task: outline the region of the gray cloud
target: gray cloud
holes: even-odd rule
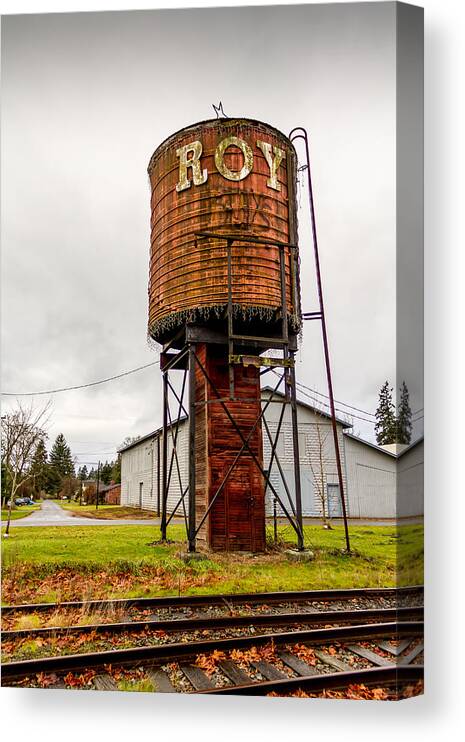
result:
[[[263,119],[285,132],[301,123],[311,132],[314,188],[336,397],[374,412],[378,389],[386,378],[395,380],[395,3],[19,16],[2,19],[3,110],[2,114],[3,390],[21,391],[50,388],[95,380],[152,361],[156,355],[146,342],[149,223],[149,188],[145,169],[151,154],[163,139],[181,127],[213,115],[211,104],[222,100],[227,114]],[[152,368],[101,387],[54,396],[52,438],[62,429],[75,450],[104,456],[127,435],[143,434],[160,424],[161,385],[158,370]],[[326,391],[321,341],[317,327],[306,327],[297,371],[299,380],[322,391]],[[304,310],[316,308],[309,222],[304,189],[299,216]],[[356,420],[356,429],[370,436],[371,428]],[[414,408],[422,406],[420,390],[415,390]]]

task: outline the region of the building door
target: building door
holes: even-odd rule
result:
[[[217,498],[211,510],[210,523],[210,542],[213,549],[236,551],[265,551],[265,528],[263,484],[261,480],[262,476],[253,461],[244,458],[237,463],[226,484]],[[221,466],[212,467],[213,478],[210,497],[214,495],[229,469],[234,459],[228,457]]]
[[[337,484],[327,484],[327,496],[328,516],[331,518],[339,518],[343,516],[342,510],[342,506],[339,485]]]

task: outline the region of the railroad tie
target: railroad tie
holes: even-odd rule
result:
[[[147,670],[146,674],[148,678],[152,683],[156,692],[165,693],[172,693],[177,692],[170,680],[168,676],[164,671],[160,670]]]
[[[113,678],[109,674],[101,674],[94,677],[93,682],[96,690],[103,691],[114,691],[118,690],[117,685]]]
[[[215,687],[213,683],[203,670],[193,665],[183,665],[179,667],[186,676],[193,686],[196,691],[206,690]]]
[[[338,659],[324,652],[318,650],[314,650],[315,656],[322,662],[330,666],[339,671],[344,672],[352,671],[354,669],[352,667]]]
[[[64,681],[63,677],[59,678],[51,685],[48,687],[52,690],[59,689],[67,689],[69,688]]]
[[[398,664],[409,665],[424,649],[424,645],[420,642],[408,655],[399,658]]]
[[[305,662],[291,653],[286,651],[281,651],[283,652],[279,652],[279,658],[289,667],[300,676],[307,676],[311,675],[318,674],[316,669]]]
[[[289,677],[273,665],[263,660],[261,660],[256,662],[252,662],[253,667],[257,670],[268,680],[275,680],[286,679]]]
[[[365,659],[378,666],[387,666],[392,664],[392,661],[380,655],[375,652],[360,645],[356,644],[347,645],[347,649],[357,655]]]
[[[224,660],[218,663],[219,668],[229,679],[235,685],[240,685],[250,683],[251,679],[249,675],[239,667],[231,660]]]
[[[386,641],[381,641],[376,644],[381,649],[395,656],[398,656],[410,645],[411,641],[410,639],[406,639],[401,641],[398,645],[394,645],[390,642]]]
[[[313,614],[317,614],[321,612],[321,610],[316,608],[311,605],[304,605],[303,608],[303,612],[306,613]]]

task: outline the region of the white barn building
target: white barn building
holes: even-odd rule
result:
[[[350,424],[337,419],[337,427],[348,518],[357,519],[389,519],[417,516],[423,514],[423,444],[422,439],[398,453],[363,440],[350,433]],[[323,513],[323,497],[326,515],[332,518],[342,517],[336,462],[330,416],[299,400],[298,405],[298,432],[303,516],[308,517],[321,517]],[[152,510],[159,514],[161,510],[162,468],[162,427],[121,449],[121,504]],[[178,426],[177,459],[173,459],[167,507],[168,514],[174,510],[188,484],[188,421],[185,417]],[[291,412],[287,404],[276,449],[291,498],[295,498],[293,470],[293,458]],[[265,414],[270,434],[274,440],[282,405],[270,403]],[[288,501],[285,487],[275,461],[270,480],[285,506]],[[265,469],[270,464],[271,446],[265,425],[262,425]],[[269,488],[266,497],[267,515],[272,516],[275,497]],[[168,430],[168,467],[170,464],[175,426]],[[271,390],[263,389],[263,398],[267,399]],[[277,502],[277,514],[283,514]],[[176,514],[182,516],[182,508]]]

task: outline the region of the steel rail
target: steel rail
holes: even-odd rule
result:
[[[348,600],[360,598],[381,598],[423,593],[423,585],[382,588],[359,588],[295,591],[244,593],[209,595],[163,596],[150,598],[107,599],[100,599],[85,601],[69,601],[58,603],[40,603],[9,605],[2,606],[2,613],[6,615],[13,612],[31,613],[38,611],[52,611],[60,609],[109,609],[121,607],[180,607],[247,603],[251,604],[275,602],[299,602]]]
[[[394,664],[386,667],[378,667],[348,672],[340,672],[296,677],[287,679],[257,682],[248,684],[227,686],[220,688],[215,688],[192,692],[198,694],[265,695],[272,692],[278,692],[287,693],[301,689],[312,692],[320,692],[327,689],[345,689],[351,684],[377,685],[393,685],[397,686],[401,683],[423,680],[424,670],[423,665],[408,665]]]
[[[252,614],[236,616],[199,617],[175,619],[158,619],[79,625],[39,627],[30,629],[6,630],[2,632],[2,641],[35,637],[60,636],[68,637],[72,634],[110,633],[115,634],[150,630],[155,631],[161,630],[166,632],[224,629],[246,627],[282,626],[299,624],[314,625],[331,623],[358,623],[372,620],[379,623],[405,619],[423,620],[424,611],[423,606],[412,606],[412,607],[352,610],[344,611],[299,612],[272,614]]]
[[[378,624],[365,624],[359,625],[255,635],[220,639],[211,639],[188,643],[180,642],[151,646],[136,647],[98,652],[65,655],[17,661],[2,664],[2,681],[26,677],[42,672],[61,672],[102,668],[108,665],[139,665],[143,663],[160,663],[191,657],[216,650],[221,651],[254,646],[262,646],[272,641],[277,645],[291,643],[323,643],[353,639],[365,640],[375,637],[414,637],[423,636],[424,626],[422,621],[403,621]]]

